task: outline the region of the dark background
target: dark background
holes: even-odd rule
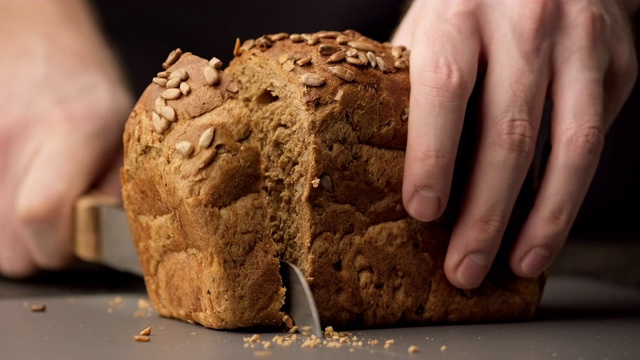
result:
[[[388,40],[403,14],[406,5],[404,0],[334,0],[312,1],[291,0],[273,1],[176,1],[154,0],[116,2],[108,0],[93,0],[94,4],[107,38],[118,54],[136,96],[142,93],[170,51],[177,47],[205,58],[217,56],[226,64],[232,57],[233,46],[237,37],[243,40],[277,32],[299,33],[316,31],[353,29],[379,41]],[[625,242],[637,242],[640,237],[640,211],[638,207],[640,200],[640,87],[636,84],[633,94],[608,134],[607,141],[598,172],[572,233],[572,238],[591,239],[607,238]]]

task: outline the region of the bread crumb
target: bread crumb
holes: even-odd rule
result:
[[[334,335],[334,330],[332,326],[327,326],[324,331],[324,334],[326,338],[332,338]]]
[[[151,328],[150,326],[146,328],[139,333],[139,335],[150,335],[151,333]]]
[[[320,346],[322,342],[319,338],[315,338],[311,337],[313,338],[306,339],[301,346],[303,348],[314,348]]]
[[[322,181],[318,178],[316,178],[312,180],[311,183],[314,188],[316,188],[320,185],[320,181]]]
[[[108,306],[111,307],[118,307],[122,306],[123,302],[123,300],[121,296],[117,296],[110,300],[109,299]]]
[[[269,341],[264,341],[263,344],[264,349],[267,350],[265,349],[270,349],[272,347],[272,343]]]
[[[148,342],[150,341],[150,337],[145,335],[135,335],[134,338],[135,341],[138,342]]]
[[[292,318],[288,315],[284,315],[283,319],[282,321],[287,329],[291,329],[293,326],[293,322]]]
[[[35,305],[31,305],[31,312],[45,312],[46,310],[46,305],[44,304],[33,304]]]
[[[144,315],[142,311],[138,310],[134,312],[134,316],[135,318],[139,318],[144,317]],[[107,310],[112,310],[113,309],[109,309]],[[112,311],[108,311],[110,312]]]
[[[392,347],[390,346],[395,344],[395,340],[393,339],[389,339],[385,341],[384,349],[385,348],[386,349],[390,349],[388,348]]]
[[[376,345],[378,344],[378,340],[377,339],[373,339],[369,341],[370,345]]]
[[[291,327],[288,332],[290,333],[294,333],[298,331],[298,327],[299,326],[295,325]]]
[[[261,338],[259,334],[254,334],[250,337],[246,337],[243,339],[245,343],[253,343],[260,342],[261,340]]]
[[[140,298],[138,301],[138,309],[141,310],[145,310],[149,308],[150,306],[149,302],[147,300]]]
[[[445,351],[447,350],[447,346],[446,345],[442,345],[440,348],[440,351]]]
[[[418,353],[420,351],[418,347],[414,345],[410,345],[412,346],[409,346],[408,351],[410,353]]]
[[[254,351],[254,356],[259,357],[269,357],[273,355],[272,351],[258,350],[259,351]]]

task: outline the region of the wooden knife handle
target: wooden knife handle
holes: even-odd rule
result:
[[[94,193],[81,196],[76,202],[75,207],[74,240],[73,244],[74,254],[81,259],[90,262],[95,262],[101,260],[101,249],[100,226],[99,207],[104,206],[120,206],[121,202],[118,199]]]

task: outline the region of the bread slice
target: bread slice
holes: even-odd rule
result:
[[[512,274],[489,278],[478,290],[460,291],[447,282],[442,269],[450,232],[449,222],[421,223],[410,218],[402,207],[401,190],[409,99],[408,50],[376,42],[352,31],[298,35],[275,34],[251,40],[236,48],[236,57],[223,73],[215,60],[209,62],[189,54],[173,55],[168,71],[176,78],[184,68],[190,90],[182,92],[177,99],[165,101],[176,112],[176,122],[163,122],[162,114],[172,117],[159,98],[172,96],[161,77],[148,87],[133,111],[125,129],[125,164],[122,171],[124,201],[145,276],[148,292],[157,311],[162,315],[199,323],[212,328],[231,328],[281,324],[284,293],[278,271],[278,258],[297,264],[305,275],[315,296],[323,324],[338,327],[375,327],[403,324],[526,319],[532,317],[541,295],[543,281],[519,279]],[[207,130],[214,133],[210,146],[198,145]]]

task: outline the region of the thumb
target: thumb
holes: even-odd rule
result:
[[[114,138],[114,132],[117,138],[118,127],[106,131],[93,124],[86,124],[73,128],[67,124],[80,122],[60,119],[51,123],[60,124],[42,141],[42,145],[32,158],[17,197],[17,214],[26,235],[25,242],[33,260],[38,267],[45,269],[58,269],[68,264],[72,258],[72,217],[75,200],[90,187],[96,176],[104,168],[104,158],[110,158],[106,154],[113,153],[113,149],[118,143]]]

